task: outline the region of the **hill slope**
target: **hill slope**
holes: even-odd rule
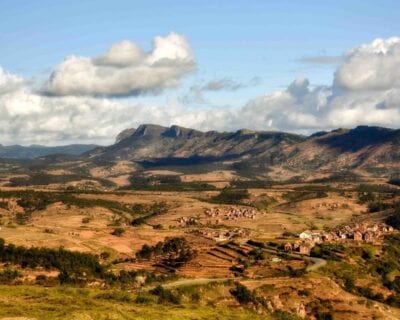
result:
[[[377,170],[381,169],[392,172],[400,169],[399,163],[400,157],[400,130],[377,127],[360,126],[353,129],[339,129],[328,132],[319,132],[308,137],[289,133],[268,131],[252,131],[244,129],[234,132],[218,132],[214,131],[204,132],[177,126],[165,127],[149,124],[140,126],[136,129],[127,129],[119,135],[115,144],[108,147],[98,148],[85,154],[90,160],[118,161],[132,161],[147,162],[165,165],[215,162],[224,163],[228,160],[264,174],[277,168],[301,174],[311,174],[317,172],[333,172],[358,169],[367,170]]]
[[[10,146],[4,146],[0,145],[0,158],[21,159],[29,159],[46,156],[55,154],[79,155],[84,153],[97,147],[99,147],[91,144],[87,145],[76,144],[73,145],[49,147],[37,145],[27,146],[14,145]]]

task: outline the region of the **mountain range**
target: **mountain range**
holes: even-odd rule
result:
[[[369,126],[359,126],[353,129],[338,129],[328,132],[318,132],[308,136],[282,132],[268,131],[255,131],[243,129],[235,132],[200,131],[176,126],[166,127],[150,124],[140,126],[136,129],[128,129],[119,134],[115,144],[107,147],[100,147],[85,153],[85,158],[109,161],[127,160],[132,161],[167,162],[186,161],[233,161],[239,163],[245,163],[251,166],[281,166],[307,170],[326,170],[331,171],[360,168],[369,169],[373,168],[377,169],[381,168],[397,170],[399,166],[400,154],[400,130]]]
[[[38,145],[25,146],[17,145],[6,146],[0,145],[0,158],[19,159],[31,159],[51,155],[57,154],[74,155],[80,155],[99,146],[90,144],[72,144],[74,145],[58,146],[50,147]]]
[[[212,131],[204,132],[178,126],[165,127],[152,124],[144,124],[135,129],[131,128],[125,130],[118,135],[114,144],[106,147],[100,147],[93,145],[73,145],[61,147],[48,147],[38,146],[24,147],[18,146],[0,147],[0,157],[17,158],[25,158],[44,157],[50,162],[55,160],[54,154],[78,155],[78,159],[90,163],[129,161],[155,167],[159,166],[203,164],[208,163],[219,163],[235,169],[256,172],[287,170],[294,172],[339,172],[345,170],[360,170],[375,172],[397,173],[400,169],[400,130],[370,126],[359,126],[353,129],[338,129],[327,132],[318,132],[309,136],[273,131],[255,131],[244,129],[233,132],[222,132]],[[62,156],[57,156],[57,161],[62,161]],[[64,158],[70,160],[70,156]]]

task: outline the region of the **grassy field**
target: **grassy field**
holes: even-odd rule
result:
[[[217,319],[221,320],[230,319],[250,319],[254,320],[270,318],[266,316],[259,316],[240,307],[225,307],[201,306],[195,303],[177,305],[159,304],[154,301],[148,301],[144,304],[135,302],[137,295],[121,291],[103,290],[83,288],[61,287],[46,288],[37,286],[12,286],[0,285],[0,319],[7,319],[12,318],[28,320],[34,319],[41,320],[88,320],[92,319],[103,320],[136,319],[134,320],[163,319],[173,320],[184,319]]]

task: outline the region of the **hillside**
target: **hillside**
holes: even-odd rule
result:
[[[360,169],[375,172],[383,171],[392,173],[398,169],[398,161],[400,157],[400,130],[377,127],[360,126],[353,129],[339,129],[328,132],[319,132],[308,137],[289,133],[268,131],[252,131],[243,129],[235,132],[218,132],[214,131],[204,132],[172,125],[170,128],[154,125],[142,125],[135,129],[128,129],[119,134],[115,144],[104,148],[98,148],[85,154],[90,160],[115,161],[131,161],[148,162],[154,165],[189,165],[199,163],[220,163],[228,161],[236,163],[236,167],[245,167],[261,174],[277,168],[299,174],[327,171],[331,172]]]
[[[247,130],[240,130],[236,132],[218,132],[214,131],[204,132],[177,126],[165,127],[149,124],[139,126],[136,130],[130,129],[124,131],[118,135],[117,143],[111,146],[104,148],[100,148],[88,153],[91,158],[100,158],[110,160],[139,160],[169,158],[186,158],[197,157],[222,160],[227,159],[244,158],[253,157],[265,153],[266,150],[278,152],[291,145],[304,141],[306,138],[302,136],[288,133],[278,132],[259,132]]]
[[[75,145],[58,146],[50,147],[38,145],[24,146],[18,145],[6,146],[0,145],[0,158],[21,159],[30,159],[55,154],[79,155],[84,153],[97,147],[96,145],[91,144],[87,145],[81,144],[73,144]]]

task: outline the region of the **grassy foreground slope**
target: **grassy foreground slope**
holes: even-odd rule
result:
[[[207,306],[200,306],[194,303],[176,305],[161,305],[154,302],[138,303],[137,296],[128,292],[82,288],[64,287],[65,286],[47,288],[36,286],[28,286],[24,285],[14,286],[0,285],[0,320],[4,319],[33,320],[89,320],[93,319],[100,320],[118,320],[127,319],[144,320],[155,319],[159,320],[204,319],[215,319],[223,320],[234,319],[243,320],[250,319],[254,320],[263,319],[269,319],[265,315],[259,316],[252,312],[247,311],[239,307],[234,308]]]

